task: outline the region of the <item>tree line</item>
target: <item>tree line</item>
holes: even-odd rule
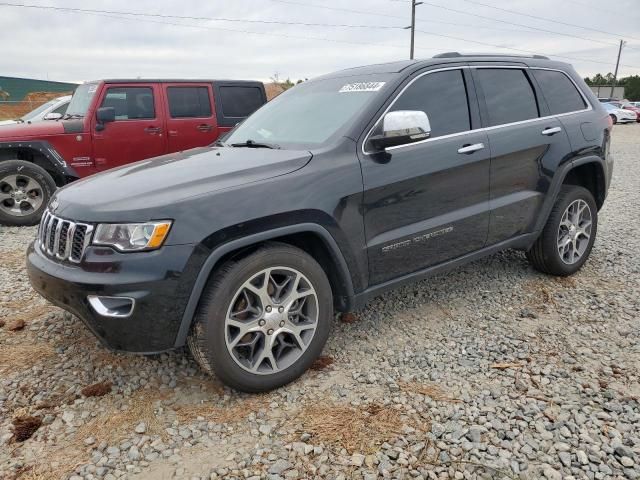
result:
[[[624,86],[624,98],[630,101],[640,101],[640,75],[633,75],[617,79],[615,83],[616,86]],[[584,79],[588,86],[595,86],[612,85],[614,80],[614,75],[608,72],[605,76],[599,73],[590,78],[588,76]]]

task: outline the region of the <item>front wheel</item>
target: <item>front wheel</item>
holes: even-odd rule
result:
[[[49,173],[38,165],[21,160],[0,161],[0,223],[13,226],[25,226],[38,224],[41,216],[56,188],[55,182]]]
[[[333,315],[333,302],[330,284],[321,266],[303,251],[287,244],[268,244],[240,260],[228,262],[214,272],[203,294],[188,342],[192,354],[203,369],[214,374],[230,387],[247,392],[260,392],[272,390],[293,381],[305,372],[320,354],[327,340]]]
[[[616,115],[611,114],[610,116],[614,125],[617,124],[618,120]]]
[[[597,207],[591,192],[581,186],[563,185],[542,233],[533,246],[527,253],[527,257],[535,268],[545,273],[560,276],[568,276],[578,271],[586,261],[592,249],[596,237],[598,216]]]

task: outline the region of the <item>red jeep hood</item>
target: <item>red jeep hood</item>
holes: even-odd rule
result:
[[[21,140],[31,140],[53,135],[60,135],[65,133],[64,130],[63,122],[59,121],[44,121],[31,124],[26,123],[0,126],[0,141]]]

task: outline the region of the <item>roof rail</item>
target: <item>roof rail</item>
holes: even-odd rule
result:
[[[458,52],[446,52],[439,54],[435,55],[431,58],[446,58],[469,57],[508,57],[531,58],[538,59],[549,60],[549,58],[545,56],[536,54],[532,55],[506,54],[476,53],[462,54]]]

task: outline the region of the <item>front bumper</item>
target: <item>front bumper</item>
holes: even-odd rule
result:
[[[175,348],[177,335],[197,272],[193,260],[194,245],[166,246],[156,251],[124,254],[102,247],[89,247],[80,265],[71,265],[53,260],[43,254],[36,242],[31,244],[27,252],[27,272],[33,288],[52,303],[78,316],[103,344],[113,350],[140,353],[157,353]],[[135,300],[135,307],[129,316],[118,318],[101,315],[89,304],[88,296],[117,297],[127,297]]]

